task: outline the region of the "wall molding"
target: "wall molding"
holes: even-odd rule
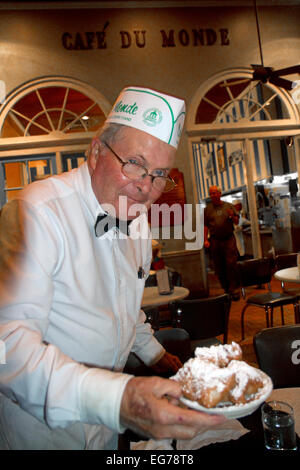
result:
[[[40,2],[28,1],[20,2],[0,2],[0,10],[56,10],[61,9],[65,10],[70,9],[74,10],[79,9],[107,9],[160,8],[214,8],[218,7],[222,8],[231,7],[249,7],[253,8],[253,0],[191,0],[185,1],[181,0],[163,1],[159,0],[129,1],[69,1],[46,1]],[[286,7],[291,6],[300,6],[300,0],[258,0],[258,6],[278,7],[282,6]]]

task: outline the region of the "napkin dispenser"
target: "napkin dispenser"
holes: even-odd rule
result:
[[[172,277],[171,273],[166,267],[162,269],[156,271],[156,276],[158,291],[160,295],[166,295],[172,293],[174,289],[172,283]]]

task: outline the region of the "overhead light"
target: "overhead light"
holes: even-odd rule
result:
[[[83,115],[81,119],[84,120],[88,120],[91,118],[89,116],[85,115],[84,116]]]

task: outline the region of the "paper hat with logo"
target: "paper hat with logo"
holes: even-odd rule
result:
[[[185,104],[184,100],[149,89],[137,87],[126,87],[119,95],[110,113],[106,119],[106,122],[117,123],[136,128],[152,135],[176,148],[178,146],[183,128],[185,117]]]

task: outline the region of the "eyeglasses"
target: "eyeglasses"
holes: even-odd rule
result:
[[[168,192],[172,190],[176,185],[175,181],[169,176],[165,176],[158,174],[150,174],[147,169],[147,168],[141,165],[131,157],[128,161],[123,161],[113,149],[108,145],[106,141],[102,141],[106,146],[120,162],[122,166],[122,173],[127,177],[133,180],[138,181],[150,176],[152,180],[153,189],[154,187],[157,191],[164,192]],[[155,170],[155,172],[161,172],[164,170]]]

